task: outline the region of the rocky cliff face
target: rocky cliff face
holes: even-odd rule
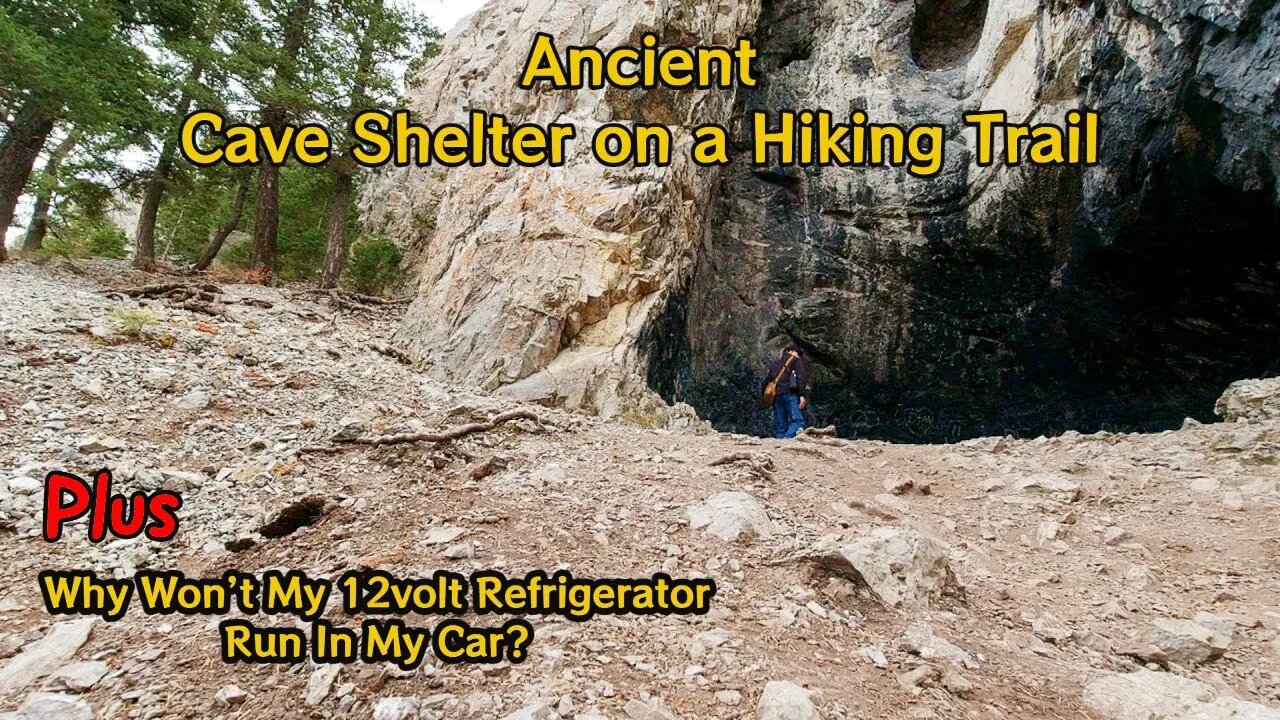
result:
[[[1188,414],[1208,418],[1219,389],[1233,379],[1280,370],[1280,246],[1276,245],[1280,118],[1280,6],[1273,2],[1063,2],[958,0],[591,3],[505,0],[489,4],[455,33],[414,102],[422,121],[458,120],[473,107],[532,122],[577,121],[586,137],[599,122],[723,123],[737,128],[738,160],[717,172],[694,167],[682,151],[669,169],[601,168],[576,144],[577,155],[565,169],[405,169],[380,177],[364,196],[368,216],[410,247],[421,272],[421,294],[399,339],[439,377],[607,414],[659,409],[649,388],[728,429],[764,431],[756,398],[761,357],[791,338],[812,353],[818,387],[814,413],[847,433],[922,441],[992,433],[1169,426]],[[761,85],[733,92],[520,91],[514,83],[537,31],[552,32],[562,44],[617,46],[651,30],[670,43],[726,43],[747,34],[762,48]],[[742,119],[749,111],[806,108],[866,112],[873,122],[948,125],[948,167],[928,181],[895,169],[751,167]],[[960,116],[977,109],[1007,110],[1012,121],[1060,123],[1068,108],[1093,108],[1103,113],[1102,163],[1092,168],[978,167]]]
[[[426,82],[411,105],[419,120],[431,124],[464,120],[472,109],[505,114],[512,122],[576,123],[579,140],[570,144],[573,154],[564,168],[408,168],[377,178],[363,197],[369,219],[409,246],[421,277],[421,292],[398,339],[439,378],[611,416],[626,411],[660,412],[666,405],[645,386],[646,356],[637,341],[691,276],[717,176],[693,165],[685,145],[676,150],[677,161],[669,168],[606,168],[590,157],[590,136],[601,123],[631,121],[686,126],[722,121],[732,112],[732,92],[627,92],[616,89],[530,92],[516,88],[536,32],[553,32],[558,46],[639,44],[645,32],[656,33],[664,43],[731,42],[754,29],[759,7],[752,3],[682,2],[596,2],[592,0],[535,0],[490,3],[455,30],[440,58],[424,71]],[[676,132],[687,143],[689,132]]]

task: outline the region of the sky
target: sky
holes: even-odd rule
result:
[[[485,0],[409,0],[419,11],[431,18],[435,26],[444,31],[449,31],[462,18],[478,9],[484,4]]]
[[[450,31],[459,20],[482,7],[487,0],[405,0],[406,3],[415,7],[430,19],[435,27],[446,32]],[[23,227],[29,218],[32,200],[25,196],[20,203],[15,221],[16,225],[8,230],[7,239],[10,245],[18,241],[24,231]]]

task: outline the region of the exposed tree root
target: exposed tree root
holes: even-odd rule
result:
[[[402,351],[392,346],[383,343],[375,342],[371,342],[368,347],[376,352],[391,358],[405,365],[413,365],[413,359]]]
[[[763,454],[748,452],[735,452],[712,461],[708,465],[712,467],[722,466],[740,462],[744,462],[749,464],[754,467],[772,470],[774,465],[771,457]]]
[[[192,312],[218,317],[225,316],[225,311],[219,306],[193,299],[180,304],[182,308]]]
[[[381,436],[337,441],[339,445],[302,448],[301,453],[321,454],[341,452],[357,446],[377,447],[425,442],[434,443],[451,442],[478,433],[491,431],[501,425],[514,420],[523,419],[530,420],[543,426],[546,422],[531,410],[518,409],[500,413],[488,421],[463,425],[440,432],[432,432]]]
[[[221,289],[218,285],[209,283],[192,284],[185,282],[168,282],[130,288],[115,288],[107,290],[107,294],[115,294],[138,298],[142,297],[149,298],[169,297],[175,295],[180,295],[189,298],[197,297],[203,295],[215,296],[221,293]],[[212,298],[202,298],[208,300]]]
[[[332,289],[314,288],[296,293],[293,297],[314,296],[327,296],[332,304],[341,308],[355,310],[368,310],[380,307],[407,305],[413,301],[413,297],[403,298],[383,298],[340,289]]]
[[[726,455],[710,462],[708,466],[715,467],[742,463],[747,466],[750,472],[763,479],[773,479],[774,462],[768,454],[741,451]]]

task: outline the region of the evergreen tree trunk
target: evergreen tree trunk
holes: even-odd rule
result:
[[[54,126],[54,119],[40,108],[28,103],[15,114],[7,134],[0,144],[0,262],[7,260],[4,237],[13,221],[17,206],[25,185],[31,174],[36,160]]]
[[[279,167],[265,162],[259,170],[252,256],[252,267],[263,275],[262,282],[270,285],[275,279],[279,217]],[[305,39],[306,22],[315,0],[296,0],[287,21],[281,46],[282,61],[276,69],[276,88],[291,88],[297,80],[296,59],[299,55]],[[284,106],[275,101],[263,110],[263,124],[271,128],[277,138],[282,136],[287,114]]]
[[[155,271],[155,234],[158,212],[175,159],[178,129],[176,125],[174,131],[164,141],[157,164],[147,184],[138,218],[135,241],[134,267],[147,272]],[[175,110],[178,118],[184,118],[190,113],[192,98],[185,89]],[[186,88],[199,82],[204,72],[204,62],[196,61],[188,74]]]
[[[324,289],[336,288],[340,278],[345,258],[345,234],[354,172],[342,162],[335,179],[335,190],[331,206],[327,231],[326,253],[320,287]]]
[[[162,148],[160,158],[147,184],[140,210],[135,238],[135,250],[133,266],[141,271],[150,272],[155,271],[155,230],[159,207],[162,200],[166,182],[172,167],[175,148],[173,141],[166,140]]]
[[[271,163],[265,163],[259,168],[253,243],[251,258],[253,269],[262,273],[264,284],[270,284],[274,277],[276,269],[276,254],[278,234],[278,217],[279,201],[278,192],[279,168]],[[276,129],[283,126],[283,111],[278,112],[282,119],[277,123],[268,120],[265,124]]]
[[[207,270],[213,263],[229,235],[236,230],[240,223],[250,183],[250,177],[246,176],[239,183],[232,213],[228,220],[215,230],[206,249],[194,266],[194,270],[201,271]]]
[[[345,229],[355,168],[349,156],[344,156],[336,166],[335,191],[331,206],[327,233],[326,252],[320,287],[325,290],[335,288],[339,282],[345,258]],[[368,79],[374,68],[373,58],[374,44],[373,30],[383,7],[383,0],[376,0],[359,42],[359,53],[348,113],[349,118],[362,106],[366,104],[365,93]]]
[[[42,249],[44,239],[48,230],[48,216],[51,206],[52,198],[58,182],[58,175],[61,165],[73,150],[78,141],[78,134],[73,130],[67,136],[51,153],[42,171],[42,181],[37,191],[31,220],[28,226],[22,245],[24,252],[36,252]]]

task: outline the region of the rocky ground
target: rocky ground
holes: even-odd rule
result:
[[[0,709],[20,718],[294,717],[455,718],[1083,718],[1280,718],[1280,388],[1272,381],[1236,386],[1222,405],[1231,422],[1154,435],[1104,434],[1023,440],[991,438],[950,446],[902,446],[811,436],[789,443],[710,433],[700,428],[642,429],[535,407],[543,423],[521,420],[455,442],[307,453],[334,438],[452,427],[513,408],[505,401],[431,384],[385,346],[400,309],[238,284],[142,300],[108,291],[156,282],[111,263],[0,266],[0,623]],[[191,576],[290,568],[333,578],[352,568],[381,568],[401,576],[495,568],[512,575],[565,568],[582,577],[671,575],[717,579],[713,612],[703,617],[602,617],[583,624],[538,617],[529,661],[486,667],[428,665],[410,674],[388,666],[227,666],[218,659],[217,617],[144,617],[135,607],[121,623],[53,619],[42,610],[35,574],[44,568],[87,569],[121,577],[141,568],[179,569]],[[86,475],[106,465],[125,489],[164,487],[183,491],[182,532],[169,544],[129,540],[90,545],[81,531],[51,545],[39,539],[40,480],[54,468]],[[279,511],[305,498],[324,500],[316,523],[272,540],[259,532]]]

